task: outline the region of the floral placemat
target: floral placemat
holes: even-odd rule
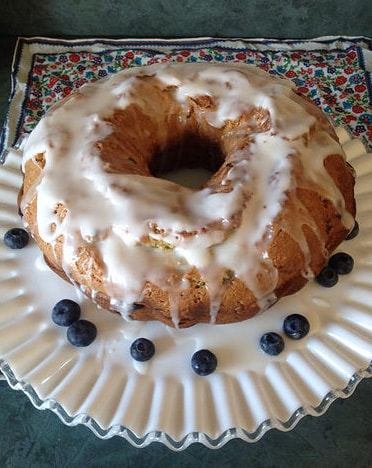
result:
[[[14,145],[21,134],[30,132],[51,105],[85,84],[107,76],[125,68],[167,62],[243,62],[252,64],[270,73],[292,80],[299,92],[309,97],[329,115],[337,125],[345,125],[353,135],[360,138],[372,149],[372,38],[327,37],[304,41],[292,40],[283,41],[269,40],[216,39],[154,40],[114,40],[104,39],[60,40],[48,38],[19,38],[15,50],[12,68],[12,91],[9,104],[9,110],[0,141],[0,156],[10,147]]]

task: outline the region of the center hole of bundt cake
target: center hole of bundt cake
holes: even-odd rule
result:
[[[190,133],[186,133],[183,137],[177,140],[167,142],[167,144],[154,153],[149,166],[151,174],[155,177],[166,179],[187,187],[197,189],[203,186],[220,167],[224,163],[225,156],[218,142],[211,140],[204,136]]]

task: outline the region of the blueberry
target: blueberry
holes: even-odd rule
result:
[[[260,340],[260,345],[262,350],[266,353],[273,356],[280,354],[284,349],[284,341],[282,337],[278,334],[274,332],[266,332],[268,333],[263,334]]]
[[[28,244],[29,238],[27,231],[21,228],[13,228],[9,230],[4,234],[4,242],[9,248],[14,249],[22,249]]]
[[[328,287],[332,287],[336,285],[338,281],[338,275],[336,271],[332,268],[328,266],[325,266],[321,271],[316,278],[316,280],[321,286]]]
[[[352,257],[348,254],[344,252],[338,252],[330,257],[328,264],[329,267],[334,269],[337,273],[342,275],[350,273],[352,270],[354,265],[354,261]]]
[[[80,319],[74,322],[68,327],[67,332],[67,338],[69,342],[73,345],[77,347],[85,347],[91,344],[95,339],[97,335],[97,331],[96,327],[92,322],[85,320]]]
[[[74,322],[79,319],[81,310],[79,304],[72,300],[68,299],[64,299],[55,304],[52,310],[52,318],[53,322],[60,326],[70,326]]]
[[[206,376],[212,373],[216,370],[217,366],[217,359],[214,353],[206,349],[202,349],[195,352],[192,357],[191,362],[192,369],[196,372],[195,373],[201,376]]]
[[[148,339],[144,338],[138,338],[131,344],[130,351],[132,358],[137,361],[142,362],[146,361],[152,358],[155,352],[155,347],[152,341]]]
[[[306,317],[299,314],[291,314],[284,319],[283,326],[283,330],[286,335],[290,338],[297,340],[302,338],[308,334],[310,327],[310,325]]]
[[[350,240],[356,237],[359,233],[359,225],[357,221],[355,221],[355,223],[352,229],[349,233],[345,239],[346,240]]]

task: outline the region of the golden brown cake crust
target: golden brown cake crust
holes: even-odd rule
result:
[[[345,225],[344,214],[355,217],[354,182],[354,171],[345,160],[341,147],[335,152],[337,137],[328,120],[315,105],[292,91],[290,98],[315,120],[309,132],[302,136],[304,146],[310,145],[314,135],[325,134],[334,143],[325,142],[330,151],[322,160],[323,169],[341,195],[343,206],[337,206],[317,180],[304,179],[302,160],[297,157],[291,160],[291,178],[296,181],[285,192],[285,199],[261,240],[266,257],[258,260],[259,265],[253,283],[263,291],[271,291],[264,306],[257,299],[257,293],[227,264],[219,277],[220,303],[212,321],[218,324],[230,323],[248,319],[269,306],[281,297],[294,293],[303,287],[307,281],[321,270],[330,254],[348,234],[350,227]],[[132,92],[145,96],[140,103],[135,100],[124,107],[111,110],[101,119],[112,129],[108,135],[93,143],[107,174],[129,174],[150,179],[158,174],[175,167],[168,154],[176,155],[183,167],[203,166],[214,173],[204,187],[212,193],[228,193],[233,190],[228,177],[236,154],[249,147],[255,134],[269,132],[273,127],[273,117],[267,109],[255,107],[243,112],[235,120],[227,119],[222,126],[213,126],[206,116],[217,103],[207,95],[187,98],[187,115],[183,106],[174,97],[176,86],[164,85],[156,76],[137,76]],[[66,235],[61,234],[49,242],[40,232],[38,185],[43,179],[48,158],[48,150],[35,154],[24,161],[24,182],[18,198],[25,222],[43,253],[50,268],[62,277],[81,288],[83,292],[104,308],[116,312],[123,313],[122,306],[118,307],[105,281],[108,274],[102,252],[96,247],[104,238],[98,242],[83,239],[77,247],[73,263],[66,269],[64,252]],[[186,269],[171,272],[165,283],[157,284],[150,278],[145,278],[137,300],[133,301],[127,316],[135,320],[158,320],[170,326],[187,327],[203,322],[211,322],[211,290],[217,289],[209,284],[203,269],[192,264]],[[227,240],[243,223],[245,206],[249,201],[249,196],[227,221],[218,218],[194,232],[186,229],[179,236],[199,236],[214,230]],[[175,247],[162,234],[163,227],[153,224],[139,242],[148,249],[171,251]],[[69,214],[70,206],[62,201],[54,209],[56,218],[61,225]],[[90,99],[79,92],[70,99]],[[300,218],[301,224],[292,229],[291,221]],[[201,162],[194,157],[204,155]],[[271,289],[275,274],[275,288]]]

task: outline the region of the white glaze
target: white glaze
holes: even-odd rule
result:
[[[276,272],[268,258],[264,239],[286,198],[287,191],[297,185],[292,173],[293,161],[299,160],[308,179],[305,186],[315,180],[324,186],[324,193],[339,210],[346,225],[350,228],[353,221],[344,208],[344,200],[323,166],[324,157],[332,153],[342,153],[340,146],[324,131],[305,145],[303,136],[307,136],[316,120],[291,98],[292,90],[289,81],[275,79],[254,67],[241,65],[170,64],[129,69],[81,90],[81,95],[71,97],[62,105],[54,107],[38,125],[23,147],[23,169],[28,160],[43,152],[46,160],[42,180],[37,184],[38,204],[37,218],[40,237],[51,244],[63,233],[64,239],[64,268],[68,276],[79,245],[93,239],[106,267],[105,288],[126,318],[133,302],[140,300],[144,282],[148,280],[169,291],[188,287],[182,278],[178,284],[169,285],[168,277],[174,273],[180,277],[195,265],[207,282],[211,299],[211,319],[212,323],[220,305],[222,278],[228,268],[253,291],[263,310],[275,300]],[[103,118],[118,108],[125,108],[134,101],[140,106],[144,97],[132,95],[133,84],[138,75],[154,75],[166,86],[175,86],[174,97],[188,112],[188,98],[206,95],[213,97],[216,108],[204,114],[210,125],[219,127],[254,108],[261,107],[269,111],[271,122],[270,131],[251,135],[250,145],[230,155],[234,164],[221,184],[232,183],[233,190],[226,193],[214,193],[208,188],[196,190],[166,180],[135,175],[107,173],[94,143],[108,136],[111,130]],[[149,234],[154,238],[172,244],[172,250],[150,249],[141,245],[140,239]],[[264,264],[273,279],[264,291],[257,282],[257,274]],[[230,219],[246,204],[239,228],[229,233]],[[68,214],[60,224],[53,210],[59,202],[67,206]],[[292,227],[292,232],[299,233],[296,238],[306,254],[307,246],[300,228]],[[215,221],[221,222],[222,229],[203,232],[202,228]],[[179,234],[183,231],[197,231],[198,235],[187,238]],[[165,230],[157,235],[148,227],[153,224]],[[171,315],[176,325],[178,316],[176,303]],[[311,277],[312,272],[305,267],[304,276]],[[50,227],[53,223],[58,226],[52,234]],[[303,220],[293,220],[300,226]],[[23,203],[29,201],[27,193]]]

